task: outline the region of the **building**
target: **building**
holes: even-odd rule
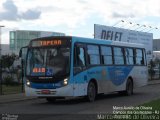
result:
[[[17,30],[15,31],[10,31],[10,50],[14,52],[14,53],[18,55],[19,51],[21,48],[22,47],[27,46],[30,40],[41,37],[52,36],[63,36],[66,34],[57,32],[40,31],[35,31],[21,30]]]
[[[158,59],[160,60],[160,51],[153,51],[153,60]]]
[[[129,29],[120,28],[118,27],[108,26],[96,24],[94,26],[94,38],[101,39],[117,41],[133,43],[139,44],[143,44],[147,54],[146,55],[148,63],[152,58],[153,54],[153,34],[151,33],[140,31],[133,30]]]
[[[154,39],[153,42],[153,51],[160,51],[160,39]]]
[[[10,50],[10,45],[8,44],[1,44],[1,51],[2,49],[1,54],[3,55],[7,55],[7,54],[11,55],[13,52],[14,51]]]
[[[158,59],[160,60],[160,39],[154,39],[153,42],[153,60]]]

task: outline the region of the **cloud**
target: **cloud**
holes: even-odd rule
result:
[[[112,16],[114,17],[112,18],[122,18],[120,19],[125,18],[134,18],[135,16],[135,15],[131,13],[127,14],[126,13],[122,14],[124,13],[113,12]]]
[[[0,20],[17,20],[18,16],[19,17],[17,13],[18,13],[17,7],[15,5],[12,0],[8,0],[4,3],[3,4],[3,8],[6,10],[4,12],[0,12]]]
[[[38,19],[40,17],[41,13],[40,11],[30,10],[25,11],[27,12],[22,13],[21,18],[28,20]]]
[[[9,26],[11,30],[16,30],[18,27],[20,30],[24,29],[29,30],[33,30],[52,31],[63,32],[69,35],[83,36],[92,37],[93,31],[93,24],[114,25],[118,21],[122,20],[129,21],[140,24],[152,25],[160,28],[160,23],[158,22],[160,14],[160,10],[159,3],[160,5],[160,0],[97,0],[57,0],[0,0],[4,4],[0,4],[0,24],[7,26],[1,29],[5,31]],[[2,33],[3,43],[6,43],[7,39],[9,44],[8,35],[10,34],[6,34],[4,38]],[[159,38],[159,29],[157,35]],[[120,24],[120,26],[124,24]],[[35,21],[32,20],[37,20]]]
[[[41,13],[41,12],[36,10],[30,9],[24,12],[23,11],[20,15],[20,12],[19,12],[17,7],[12,0],[5,0],[7,1],[3,3],[3,7],[4,11],[2,12],[0,12],[0,21],[5,20],[10,21],[25,20],[31,20],[38,19],[40,17]]]

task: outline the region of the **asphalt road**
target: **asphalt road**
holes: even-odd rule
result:
[[[95,102],[91,103],[88,102],[81,98],[77,99],[65,100],[59,100],[54,103],[49,103],[44,99],[36,99],[23,101],[7,103],[5,104],[0,104],[0,113],[1,115],[0,119],[4,116],[8,116],[5,114],[14,115],[18,115],[19,119],[28,120],[28,119],[39,120],[43,120],[56,119],[60,120],[63,119],[67,119],[69,120],[70,118],[75,119],[82,119],[80,118],[87,119],[96,119],[97,114],[103,113],[105,114],[112,113],[113,111],[113,106],[121,107],[124,106],[136,106],[149,101],[160,98],[160,84],[156,84],[154,85],[150,85],[135,89],[134,91],[134,95],[130,96],[125,96],[114,93],[106,95],[99,96]]]

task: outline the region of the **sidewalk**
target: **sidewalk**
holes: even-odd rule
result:
[[[0,104],[12,102],[22,101],[27,100],[35,99],[38,97],[28,97],[24,95],[26,94],[22,93],[18,93],[20,94],[16,94],[4,95],[0,95]],[[151,80],[153,81],[148,81],[148,85],[160,84],[160,80]]]
[[[38,98],[36,97],[26,97],[24,93],[20,93],[18,94],[14,94],[4,95],[0,95],[0,104],[12,102],[21,101],[34,99]]]
[[[160,80],[149,80],[148,83],[148,85],[160,84]]]

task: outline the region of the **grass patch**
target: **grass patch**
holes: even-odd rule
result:
[[[160,112],[160,99],[156,99],[158,100],[154,100],[147,103],[145,103],[139,106],[153,107],[151,108],[154,110],[159,110]]]
[[[22,85],[7,85],[9,86],[3,85],[2,88],[3,95],[4,93],[5,95],[8,94],[12,94],[21,93],[22,91]]]

